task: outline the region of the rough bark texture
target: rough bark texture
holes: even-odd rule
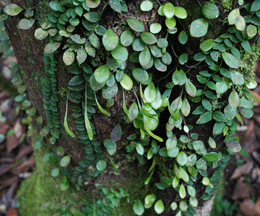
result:
[[[38,41],[33,37],[36,26],[29,30],[19,30],[17,27],[19,21],[22,17],[18,16],[16,17],[9,17],[6,21],[6,28],[8,32],[19,64],[22,70],[23,79],[27,87],[29,97],[32,103],[37,109],[39,114],[46,120],[41,90],[41,82],[44,75],[43,58],[44,41]],[[122,94],[120,91],[116,99],[115,97],[116,105],[109,110],[113,116],[109,118],[97,114],[93,115],[94,123],[97,129],[98,139],[101,142],[108,137],[114,125],[120,122],[126,133],[123,138],[127,137],[130,134],[129,131],[133,131],[133,127],[126,124],[123,120],[123,113],[118,111],[122,106]],[[102,182],[106,182],[108,185],[117,182],[120,184],[125,184],[130,177],[138,179],[141,178],[139,174],[143,169],[147,169],[147,167],[136,168],[136,163],[120,166],[120,175],[116,176],[106,173],[104,173],[96,179],[95,183]],[[59,144],[65,148],[67,154],[71,155],[73,161],[72,166],[76,165],[84,155],[81,144],[77,144],[77,140],[73,139],[67,139],[68,137],[64,136],[59,140]],[[199,207],[196,216],[209,216],[213,200],[213,196],[209,201],[202,203],[202,207]],[[197,5],[194,7],[196,1],[178,1],[174,1],[176,5],[180,5],[180,2],[184,2],[190,10],[195,12],[191,14],[193,20],[201,14],[196,12]],[[67,80],[64,76],[65,70],[60,67],[58,74],[58,82],[61,87],[67,87]],[[107,25],[114,25],[122,17],[114,18],[115,13],[108,13],[103,16],[107,16]],[[212,125],[204,125],[203,128],[197,127],[194,132],[199,132],[204,131],[202,137],[206,134],[211,134]],[[166,196],[169,204],[174,196],[173,188],[172,190],[164,192],[159,196],[163,197]],[[190,55],[192,55],[199,50],[193,48],[198,46],[198,41],[193,41],[188,44],[193,47],[189,47]],[[65,112],[64,105],[64,98],[59,98],[62,103],[60,107],[61,120]],[[151,12],[150,17],[142,17],[143,21],[149,20],[154,17],[154,12]],[[25,1],[19,0],[13,0],[12,2],[22,6]],[[196,119],[187,119],[187,123],[195,125]],[[2,7],[11,2],[6,0],[1,2],[1,7]],[[221,143],[224,137],[219,137],[219,143]],[[176,36],[172,36],[172,41],[176,40]],[[178,52],[183,48],[181,47],[175,51]],[[117,144],[122,147],[122,142]],[[104,102],[101,101],[101,105],[104,106]],[[120,162],[117,158],[115,162]],[[34,2],[35,6],[38,3]],[[199,190],[199,184],[197,189]],[[112,23],[109,21],[113,20]]]

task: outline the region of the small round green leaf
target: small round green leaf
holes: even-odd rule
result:
[[[174,15],[180,19],[186,19],[187,17],[187,12],[184,8],[179,6],[175,6],[174,8],[175,14]]]
[[[185,152],[180,152],[177,157],[176,159],[178,163],[182,166],[184,166],[186,164],[187,160],[187,156]]]
[[[102,96],[106,99],[110,99],[116,96],[118,92],[118,86],[119,85],[115,84],[111,86],[106,86],[102,88]],[[106,84],[108,82],[107,80]]]
[[[155,67],[158,71],[163,72],[167,71],[167,66],[159,59],[155,59],[154,64]]]
[[[144,96],[146,100],[148,103],[152,103],[156,98],[156,90],[154,85],[153,82],[150,82],[148,86],[145,88],[144,92]]]
[[[163,56],[162,58],[162,62],[167,65],[170,65],[172,62],[172,57],[167,51]]]
[[[240,151],[241,149],[241,145],[235,140],[230,140],[225,142],[227,147],[233,152],[235,152],[235,153]]]
[[[156,199],[156,195],[154,194],[150,194],[146,195],[145,199],[145,203],[147,206],[151,206],[155,201]]]
[[[179,206],[182,211],[186,211],[188,207],[188,205],[185,201],[181,201],[179,204]]]
[[[195,197],[196,195],[196,189],[192,186],[188,185],[187,188],[187,190],[189,194],[191,197]]]
[[[221,94],[227,91],[229,87],[229,82],[226,78],[225,80],[223,80],[219,82],[216,83],[216,92],[219,94]]]
[[[236,57],[229,53],[224,52],[223,54],[222,52],[222,56],[225,62],[229,67],[234,68],[235,68],[235,69],[239,67],[239,59],[236,58]]]
[[[146,45],[143,51],[142,49],[142,51],[139,55],[139,61],[141,65],[141,66],[146,67],[144,66],[148,65],[151,60],[151,55],[149,50],[147,46]]]
[[[239,8],[237,8],[233,10],[229,13],[228,17],[228,21],[230,25],[233,25],[239,21],[240,17],[240,13]]]
[[[101,2],[101,0],[86,0],[86,3],[87,7],[91,8],[95,8],[98,7]]]
[[[239,18],[238,22],[235,23],[236,28],[238,29],[236,30],[243,31],[245,29],[246,23],[244,17],[240,15]]]
[[[172,18],[166,18],[165,21],[165,25],[166,25],[168,29],[173,30],[175,28],[176,24],[176,20],[173,16]]]
[[[122,129],[119,123],[113,128],[113,130],[111,132],[110,136],[113,141],[119,141],[121,139],[122,135]]]
[[[131,18],[129,18],[126,20],[131,29],[132,29],[137,32],[143,32],[144,30],[144,25],[139,20]]]
[[[180,55],[178,60],[181,65],[183,65],[188,62],[188,55],[189,54],[185,53],[181,55]]]
[[[77,57],[76,58],[79,64],[81,64],[85,61],[87,57],[87,53],[84,48],[82,48],[78,50],[77,53]]]
[[[104,34],[102,38],[102,42],[104,46],[107,51],[110,51],[117,47],[119,40],[118,36],[115,34],[113,30],[109,29],[108,29],[105,34]]]
[[[143,41],[144,42],[149,45],[151,45],[157,42],[157,39],[152,33],[148,32],[144,32],[141,34],[141,38]]]
[[[143,11],[148,11],[152,10],[153,6],[153,3],[151,1],[147,0],[146,0],[142,2],[140,6],[140,9]]]
[[[127,30],[123,32],[120,37],[120,41],[122,45],[126,47],[131,45],[133,41],[133,36],[131,31],[129,30]]]
[[[184,185],[182,183],[179,189],[179,194],[182,199],[186,197],[186,190]]]
[[[115,11],[119,13],[121,13],[122,9],[122,6],[119,0],[109,0],[109,4],[111,8]]]
[[[222,133],[225,127],[225,123],[221,122],[216,122],[213,127],[213,135],[218,135]]]
[[[175,211],[176,210],[178,206],[176,202],[172,202],[170,206],[173,211]]]
[[[202,12],[206,18],[210,19],[214,19],[218,17],[219,15],[219,10],[216,4],[215,4],[211,2],[206,2],[208,3],[205,3],[203,7]]]
[[[174,7],[172,3],[169,2],[167,3],[163,6],[163,13],[166,18],[171,19],[174,15],[175,12]]]
[[[144,149],[143,145],[142,145],[139,143],[137,143],[136,146],[136,150],[139,155],[143,155],[144,153]]]
[[[249,118],[248,119],[252,117],[254,113],[251,109],[247,108],[243,108],[243,110],[242,108],[240,112],[245,118]]]
[[[217,158],[219,157],[217,153],[215,152],[211,152],[209,153],[208,153],[202,156],[204,160],[211,162],[213,162],[219,159]]]
[[[164,210],[164,205],[162,200],[161,199],[157,201],[156,202],[154,206],[154,209],[157,214],[161,214]]]
[[[157,41],[157,43],[158,47],[163,48],[169,47],[168,46],[168,41],[164,38],[159,38]]]
[[[70,65],[74,62],[75,58],[75,53],[72,51],[68,49],[68,50],[65,51],[63,55],[63,62],[66,63],[64,64],[68,66]]]
[[[190,197],[189,202],[190,205],[195,208],[198,206],[198,200],[194,197]]]
[[[48,37],[49,34],[48,31],[43,30],[42,28],[38,28],[38,30],[37,28],[34,34],[35,38],[39,40],[43,40]]]
[[[19,6],[15,4],[9,4],[4,8],[4,12],[7,14],[11,16],[15,16],[19,14],[23,9]]]
[[[179,42],[184,45],[184,43],[185,45],[188,40],[188,36],[184,30],[182,31],[181,31],[178,37]]]
[[[193,97],[197,96],[196,95],[196,91],[197,92],[196,88],[191,82],[188,78],[185,83],[185,89],[188,94],[189,95]]]
[[[212,39],[208,39],[206,40],[200,44],[200,49],[205,52],[209,51],[213,46],[214,44],[214,40]]]
[[[155,89],[157,90],[157,93],[156,98],[151,104],[154,109],[155,110],[159,109],[161,107],[162,103],[162,98],[159,88]]]
[[[99,18],[99,14],[96,12],[89,12],[85,14],[84,13],[84,17],[90,22],[94,23],[98,22]]]
[[[136,215],[142,215],[144,212],[144,208],[143,204],[140,199],[136,199],[133,206],[133,210]]]
[[[104,140],[104,145],[106,148],[109,155],[113,155],[116,151],[117,146],[116,145],[115,141],[114,141],[111,139],[108,139]]]
[[[249,38],[250,38],[254,37],[257,33],[257,27],[253,25],[250,24],[247,28],[247,34]]]
[[[101,65],[103,66],[99,66],[94,72],[94,74],[95,80],[99,83],[104,83],[108,80],[110,75],[110,71],[108,67],[106,66],[108,65]]]
[[[82,75],[77,75],[73,77],[69,82],[69,86],[77,86],[83,83],[84,81],[84,79]]]
[[[96,165],[96,169],[100,172],[101,172],[106,169],[107,165],[106,161],[102,160],[99,160]]]
[[[243,85],[244,83],[244,78],[242,74],[234,70],[230,70],[231,76],[231,80],[237,85]]]
[[[134,51],[139,51],[137,52],[144,50],[145,46],[145,43],[140,39],[142,38],[138,38],[134,40],[132,44],[132,47]]]
[[[237,108],[239,105],[239,95],[238,94],[234,89],[230,94],[228,99],[229,103],[230,104],[232,108]]]
[[[131,90],[133,86],[133,82],[131,78],[126,74],[124,74],[122,80],[120,82],[121,86],[126,90]]]
[[[150,32],[154,34],[156,34],[160,32],[162,28],[161,24],[159,23],[152,23],[150,26]]]
[[[63,147],[59,146],[57,149],[57,153],[59,156],[63,156],[65,153],[65,151]]]
[[[52,171],[51,175],[53,176],[51,177],[57,177],[59,175],[60,169],[58,168],[54,168]]]
[[[60,164],[60,166],[63,167],[69,166],[68,165],[70,162],[70,158],[71,160],[70,156],[65,156],[61,159]]]
[[[123,62],[127,60],[128,58],[128,52],[126,48],[120,45],[119,45],[114,49],[112,50],[111,54],[115,60],[116,59],[118,61]]]
[[[44,52],[48,54],[55,52],[59,47],[61,44],[60,42],[55,42],[53,43],[48,43],[45,47]]]
[[[201,37],[205,36],[208,30],[208,22],[207,20],[203,18],[200,18],[195,20],[191,23],[190,28],[190,35],[194,37]]]
[[[149,76],[147,72],[145,72],[147,71],[139,68],[136,68],[132,70],[132,74],[136,81],[137,79],[137,81],[142,83],[145,82],[149,79]]]
[[[25,18],[21,20],[20,21],[18,24],[18,28],[24,30],[30,29],[34,23],[35,21],[36,20],[31,18],[27,19]]]

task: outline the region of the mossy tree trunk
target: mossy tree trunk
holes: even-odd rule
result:
[[[117,142],[117,153],[110,157],[115,163],[119,164],[119,169],[115,169],[112,165],[108,167],[109,171],[105,171],[95,178],[93,176],[89,182],[88,186],[84,186],[85,190],[94,195],[97,189],[92,185],[99,184],[105,187],[122,188],[127,189],[132,197],[139,198],[143,200],[146,192],[154,191],[154,188],[149,188],[149,184],[144,186],[144,182],[149,175],[147,171],[151,165],[149,161],[143,166],[137,167],[138,162],[137,159],[133,161],[123,156],[127,153],[125,149],[125,144],[130,142],[126,138],[130,135],[139,131],[131,124],[125,123],[123,108],[123,93],[120,89],[114,101],[114,105],[106,109],[112,114],[108,117],[98,111],[92,115],[91,121],[96,129],[97,140],[101,143],[106,139],[110,139],[111,130],[119,123],[123,131],[122,139]],[[22,13],[17,16],[8,18],[5,22],[6,29],[8,33],[18,61],[23,79],[27,88],[28,96],[33,104],[37,109],[39,115],[43,116],[47,125],[47,120],[45,112],[41,88],[45,76],[44,67],[44,57],[43,52],[46,41],[39,41],[34,38],[34,32],[39,27],[36,22],[30,30],[22,30],[17,28],[19,22],[23,17]],[[162,23],[162,17],[159,17],[155,9],[148,13],[142,12],[139,9],[140,1],[126,1],[130,12],[120,14],[107,7],[103,12],[100,23],[106,27],[112,29],[119,34],[125,27],[127,17],[132,16],[138,17],[144,23],[145,31],[149,31],[149,23],[157,21]],[[78,135],[75,125],[71,116],[72,112],[68,111],[68,120],[71,130],[76,134],[76,138],[72,138],[67,135],[64,129],[62,129],[62,135],[57,141],[55,145],[61,146],[65,149],[66,155],[71,155],[71,161],[69,168],[72,174],[74,169],[85,156],[84,150],[86,146],[79,142]],[[174,45],[174,51],[177,56],[185,52],[188,53],[188,64],[183,65],[184,70],[192,69],[190,75],[190,80],[197,86],[201,85],[196,80],[197,73],[202,70],[204,66],[200,66],[192,68],[189,66],[197,64],[193,59],[193,55],[199,52],[200,39],[194,38],[190,38],[189,42],[184,45],[175,43],[178,39],[178,34],[169,35],[168,40],[171,46]],[[59,94],[59,111],[62,120],[65,115],[66,94],[63,94],[63,89],[66,93],[68,86],[68,82],[72,77],[63,66],[62,52],[54,54],[58,61],[57,79]],[[188,12],[188,18],[182,22],[178,23],[177,27],[188,33],[191,21],[203,17],[201,6],[206,1],[195,1],[171,0],[172,4],[184,7]],[[205,143],[212,134],[213,122],[203,125],[196,125],[197,117],[193,116],[185,118],[186,123],[194,127],[193,132],[198,133],[200,137]],[[169,207],[171,203],[175,198],[177,193],[171,188],[158,192],[157,196],[164,201],[167,213],[162,215],[174,215]],[[216,38],[221,34],[225,33],[227,26],[224,27],[222,23],[212,19],[209,23],[209,29],[208,33],[204,39],[211,38]],[[161,87],[172,81],[171,75],[166,78],[165,77],[169,71],[174,71],[178,61],[176,58],[169,67],[167,73],[160,73],[154,70],[154,80],[164,80],[158,84]],[[46,1],[37,1],[14,0],[10,1],[27,9],[31,6],[34,10],[43,5]],[[200,200],[198,215],[208,216],[212,205],[212,198],[207,202]],[[162,113],[159,126],[155,133],[160,135],[167,140],[165,133],[165,124],[169,117],[168,114]],[[201,181],[202,177],[198,177],[198,182],[195,186],[198,198],[204,194],[205,187],[201,185]],[[218,149],[222,149],[224,137],[220,135],[214,138],[217,143]],[[224,19],[228,13],[223,13],[224,9],[220,0],[215,3],[222,9],[218,20]],[[127,100],[126,104],[129,108],[130,101],[134,98],[134,93],[126,93]],[[176,87],[171,99],[172,102],[180,93],[181,88]],[[165,171],[157,169],[154,175],[159,177],[153,181],[160,181],[160,176]],[[40,10],[36,10],[36,19],[40,20],[45,15],[39,14]],[[100,105],[105,108],[106,102],[100,94]],[[0,3],[2,8],[11,2],[7,0]],[[162,31],[158,37],[165,37],[167,31]],[[197,107],[196,103],[191,103],[191,111]],[[207,171],[210,177],[214,170],[209,168]],[[105,159],[109,165],[108,153],[105,153]],[[222,101],[227,100],[227,95],[223,95]],[[161,169],[164,161],[159,162]],[[107,150],[101,145],[103,152]],[[91,166],[87,169],[93,169],[96,167]],[[163,0],[159,3],[164,3],[167,1]],[[102,57],[99,61],[105,61]],[[155,4],[156,9],[160,6]],[[129,73],[128,68],[125,73]],[[73,105],[70,101],[68,105]],[[165,145],[164,142],[160,145]]]

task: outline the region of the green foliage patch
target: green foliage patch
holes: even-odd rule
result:
[[[113,163],[113,158],[106,156],[101,147],[102,144],[111,157],[117,152],[117,141],[121,139],[122,129],[113,129],[113,133],[119,132],[118,137],[111,134],[111,139],[106,139],[103,144],[99,143],[91,118],[92,113],[99,112],[110,117],[111,113],[100,105],[99,91],[107,103],[108,108],[113,105],[114,98],[122,91],[123,99],[122,109],[125,114],[124,120],[135,128],[135,133],[126,138],[126,161],[137,161],[138,166],[150,166],[142,186],[148,185],[150,189],[141,197],[130,197],[129,202],[135,215],[141,215],[148,211],[159,214],[172,210],[177,216],[186,215],[193,215],[200,199],[206,200],[214,194],[217,187],[220,175],[229,159],[229,155],[242,150],[234,134],[239,122],[243,123],[241,116],[252,118],[253,98],[249,90],[256,87],[256,82],[252,74],[253,67],[247,68],[257,57],[251,52],[258,53],[259,38],[255,44],[250,44],[252,38],[258,36],[260,8],[255,9],[256,1],[230,10],[226,20],[227,31],[213,39],[209,35],[210,23],[220,15],[218,5],[207,1],[202,7],[203,16],[191,21],[185,8],[171,3],[160,4],[157,12],[165,26],[161,23],[152,23],[149,27],[150,32],[144,32],[144,25],[138,17],[125,18],[124,32],[118,34],[114,29],[101,25],[102,15],[108,6],[118,13],[128,12],[127,4],[123,0],[97,1],[70,0],[65,2],[52,1],[48,3],[50,11],[46,19],[35,32],[36,39],[48,41],[44,50],[44,63],[46,76],[42,89],[46,114],[53,142],[60,137],[63,126],[70,137],[75,137],[75,133],[70,128],[67,107],[63,125],[60,120],[58,86],[56,71],[58,70],[56,56],[62,53],[64,65],[71,77],[66,91],[67,99],[66,105],[71,110],[79,140],[85,147],[85,156],[72,173],[67,169],[71,159],[61,148],[56,152],[60,166],[53,168],[52,176],[62,175],[61,190],[70,190],[70,184],[78,189],[109,169],[118,169],[120,165]],[[103,187],[102,192],[106,197],[88,206],[86,211],[94,215],[104,215],[118,206],[118,198],[128,197],[128,191],[118,192]],[[157,197],[158,190],[164,190],[171,187],[177,195],[170,205],[166,207],[162,197]],[[175,48],[176,43],[180,46],[189,44],[192,37],[198,40],[199,46],[192,57],[187,47],[176,53]],[[27,11],[17,27],[25,30],[31,27],[35,21],[31,12]],[[5,7],[5,15],[1,16],[4,21],[6,14],[11,16],[21,13],[22,9],[16,5],[10,5]],[[202,125],[211,130],[212,134],[204,139],[193,129]],[[152,10],[154,3],[148,0],[140,3],[140,9],[143,13]],[[198,179],[205,188],[203,195],[199,196],[194,186]],[[133,100],[127,106],[124,92],[133,96]],[[219,134],[223,137],[225,143],[221,148],[217,142]],[[187,124],[189,117],[196,119],[196,125]],[[157,134],[159,125],[164,127],[165,134]],[[176,42],[172,44],[171,38],[173,34],[178,34]],[[212,175],[208,176],[208,169],[216,169]],[[160,118],[164,113],[168,114],[166,121]],[[109,203],[107,207],[102,208],[101,203]],[[155,80],[159,73],[162,80]],[[184,21],[189,23],[189,27],[184,26]],[[95,8],[100,8],[100,13],[96,12]],[[160,39],[156,34],[161,33]]]

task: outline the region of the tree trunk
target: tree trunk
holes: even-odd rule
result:
[[[162,199],[166,210],[160,215],[175,215],[178,211],[171,211],[170,206],[173,201],[178,203],[182,200],[179,195],[178,190],[173,188],[167,181],[173,179],[168,172],[176,162],[175,158],[164,157],[162,152],[158,153],[153,161],[137,154],[135,148],[140,152],[144,148],[138,149],[140,130],[134,127],[132,123],[127,123],[123,109],[123,90],[125,95],[127,109],[136,99],[135,93],[140,97],[139,82],[134,83],[136,91],[125,91],[118,82],[119,91],[114,98],[114,104],[107,108],[106,101],[102,96],[101,91],[96,92],[101,106],[105,108],[111,115],[107,116],[99,111],[96,105],[90,119],[94,132],[94,141],[78,138],[81,134],[75,121],[75,109],[68,109],[68,123],[70,130],[76,134],[75,138],[70,137],[63,128],[67,96],[70,87],[68,83],[75,74],[69,73],[62,60],[64,51],[62,48],[68,40],[64,36],[61,46],[54,55],[57,60],[57,90],[56,94],[58,99],[58,112],[60,116],[61,136],[55,134],[53,125],[51,131],[52,135],[57,138],[55,145],[63,147],[67,155],[71,156],[71,161],[68,167],[61,168],[63,175],[70,180],[71,186],[86,190],[90,195],[99,194],[100,188],[93,186],[98,184],[104,187],[117,189],[122,188],[129,191],[131,206],[126,215],[133,215],[132,206],[137,199],[144,201],[145,196],[152,193],[156,194],[157,200]],[[172,82],[172,72],[182,69],[186,72],[189,71],[188,79],[194,84],[197,89],[202,89],[200,84],[196,78],[200,71],[209,69],[206,63],[199,64],[192,58],[195,54],[201,52],[199,46],[202,41],[210,38],[214,39],[226,32],[228,26],[216,21],[226,17],[231,9],[224,8],[220,1],[216,1],[220,11],[220,16],[216,19],[209,20],[209,29],[207,34],[203,39],[191,37],[189,33],[190,24],[193,20],[203,17],[200,5],[204,5],[205,1],[188,1],[172,0],[173,5],[184,7],[188,13],[188,19],[178,19],[177,24],[178,34],[168,34],[166,27],[163,23],[163,30],[155,37],[164,38],[167,34],[169,44],[167,50],[171,55],[173,59],[166,72],[159,72],[154,68],[148,70],[153,76],[154,83],[162,90],[166,90],[165,85]],[[50,41],[35,39],[34,32],[39,26],[40,21],[48,15],[40,12],[39,7],[45,8],[46,0],[36,1],[13,0],[11,2],[27,9],[31,7],[35,10],[36,23],[29,30],[22,30],[17,28],[19,21],[24,17],[23,12],[16,16],[11,16],[4,22],[19,64],[24,82],[27,88],[28,96],[40,115],[44,118],[46,125],[48,124],[46,115],[42,89],[46,80],[46,72],[44,68],[44,47]],[[118,13],[111,9],[106,1],[102,1],[101,5],[92,10],[102,14],[99,23],[107,29],[111,28],[119,37],[123,31],[129,28],[126,21],[127,17],[137,17],[144,25],[144,31],[148,32],[150,24],[155,22],[164,23],[165,18],[156,14],[160,4],[155,3],[151,12],[140,12],[140,1],[126,1],[128,12]],[[190,125],[194,128],[188,133],[197,133],[199,139],[205,143],[207,151],[213,151],[208,145],[209,137],[213,137],[217,145],[213,152],[227,154],[224,143],[224,133],[212,136],[212,131],[214,120],[204,124],[196,124],[199,116],[189,115],[183,119],[183,125]],[[207,202],[202,199],[206,186],[202,185],[203,174],[198,174],[197,179],[193,184],[196,190],[196,198],[200,201],[196,216],[209,216],[213,202],[213,196],[209,194]],[[154,133],[163,138],[163,142],[156,141],[161,148],[166,146],[166,124],[171,114],[165,107],[164,111],[160,110],[159,124]],[[95,58],[90,57],[89,53],[86,61],[94,72],[98,66],[106,63],[109,56],[101,43],[102,50],[97,49]],[[109,155],[103,143],[107,139],[111,140],[111,134],[116,125],[120,125],[123,132],[122,136],[118,135],[120,139],[116,140],[116,153]],[[168,101],[170,105],[185,89],[176,84]],[[226,160],[222,161],[221,168],[208,166],[206,174],[210,179],[215,171],[223,171]],[[188,34],[189,39],[185,46],[178,42],[178,35],[183,30]],[[88,156],[89,147],[95,156],[86,167],[78,165]],[[151,174],[147,172],[154,162],[153,179],[147,185],[143,184]],[[98,172],[97,162],[106,161],[107,167],[104,172]],[[179,63],[178,58],[182,53],[188,53],[188,63]],[[76,106],[85,111],[81,104],[71,98],[67,107]],[[226,104],[230,92],[226,91],[217,102]],[[135,64],[127,60],[127,67],[123,71],[131,77],[130,68]],[[173,132],[178,137],[185,135],[184,131],[174,128]],[[151,136],[148,143],[143,142],[146,155],[153,138]],[[191,113],[196,109],[198,103],[190,101]],[[138,137],[132,142],[127,138],[135,132]],[[3,9],[10,1],[4,0],[0,4]],[[151,215],[155,214],[153,208],[146,210]],[[130,149],[134,148],[133,153],[127,153],[126,146]],[[160,190],[155,187],[154,182],[159,187],[165,187],[165,190]],[[77,34],[84,38],[84,34],[77,30]],[[188,149],[188,155],[195,152]],[[183,181],[179,181],[186,186],[187,192],[187,184]],[[161,5],[167,1],[160,0]],[[81,183],[86,180],[87,186]],[[139,37],[140,33],[136,33],[135,37]],[[113,163],[119,164],[118,169]],[[102,35],[97,37],[102,41]],[[217,182],[213,182],[216,189]],[[185,98],[190,96],[184,93]],[[119,135],[121,130],[117,127]],[[234,8],[238,7],[234,2]],[[134,147],[130,147],[133,142]],[[99,152],[101,148],[103,153]],[[161,183],[168,185],[167,187]]]

